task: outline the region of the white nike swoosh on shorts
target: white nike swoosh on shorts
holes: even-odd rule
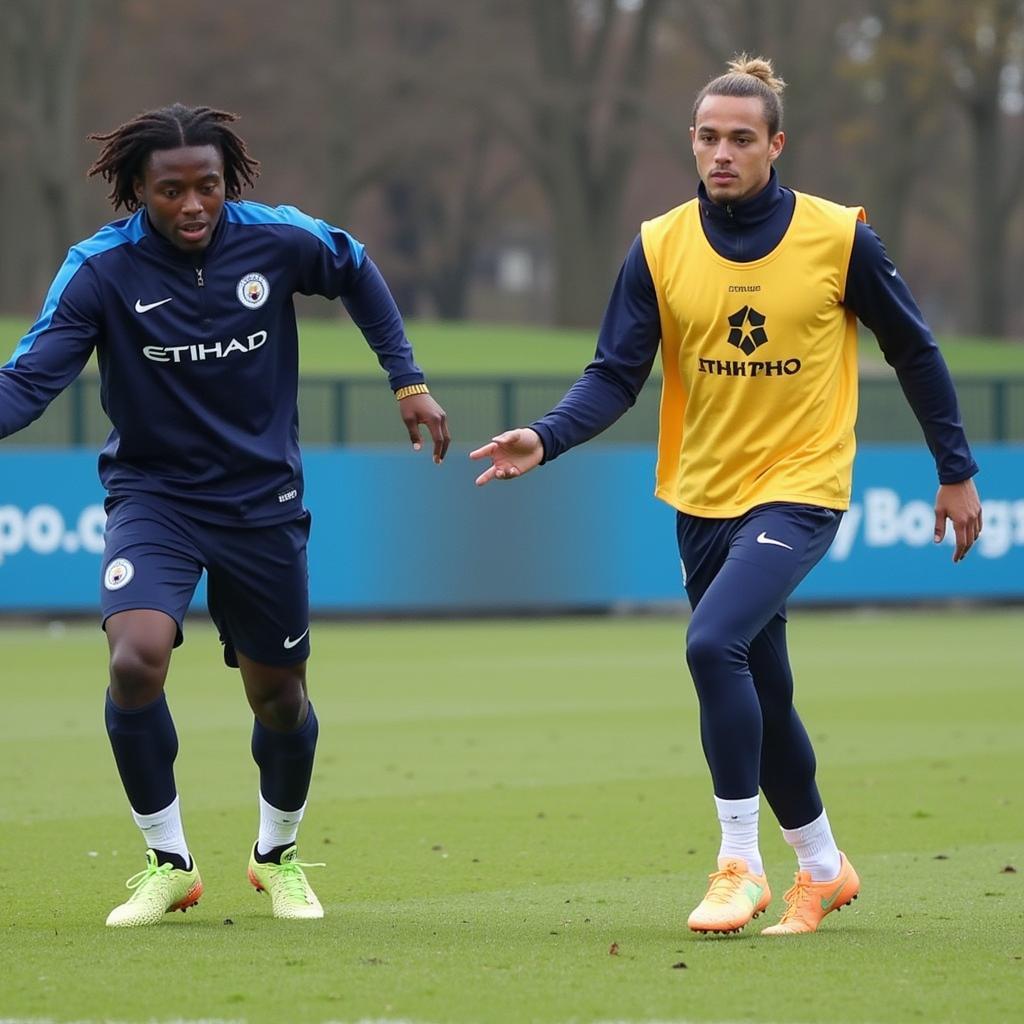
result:
[[[763,530],[757,537],[756,540],[758,544],[763,544],[779,546],[790,550],[794,550],[791,546],[773,538],[768,537]]]
[[[293,640],[287,636],[283,642],[283,647],[286,649],[291,649],[299,644],[309,631],[310,626],[307,626],[303,633]]]

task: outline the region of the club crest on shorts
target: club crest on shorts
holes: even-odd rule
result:
[[[123,588],[132,580],[135,571],[133,563],[125,558],[117,558],[107,565],[104,575],[104,585],[106,589],[113,591]]]
[[[269,283],[266,277],[256,272],[252,272],[243,276],[238,283],[236,293],[241,304],[251,309],[256,309],[260,307],[266,302],[269,295]]]

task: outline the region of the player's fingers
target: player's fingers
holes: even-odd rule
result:
[[[935,518],[934,542],[939,543],[944,539],[946,530],[946,513],[942,510],[936,509]]]
[[[492,465],[477,477],[475,481],[476,486],[482,486],[494,479],[496,472],[496,467]]]
[[[956,544],[953,561],[957,562],[961,561],[966,555],[973,543],[973,539],[969,531],[967,524],[961,523],[954,523],[954,528],[956,540]]]
[[[436,454],[436,461],[439,463],[443,461],[448,451],[451,442],[451,438],[447,422],[446,416],[442,416],[441,425],[441,445],[440,452]]]
[[[433,460],[436,464],[440,464],[447,450],[450,439],[447,429],[445,415],[442,413],[428,424],[434,446],[433,451]]]
[[[493,441],[470,452],[469,457],[474,460],[490,457],[498,450],[498,444]]]
[[[413,417],[404,420],[412,446],[417,451],[421,450],[422,444],[419,429],[419,422]]]
[[[968,542],[968,547],[973,546],[977,541],[981,532],[980,516],[972,516],[968,521],[966,528],[966,535]]]
[[[518,466],[506,463],[504,464],[499,463],[495,465],[495,478],[501,480],[510,480],[516,478],[522,474]]]

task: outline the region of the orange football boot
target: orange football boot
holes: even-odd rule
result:
[[[728,933],[737,932],[766,909],[771,899],[771,895],[766,876],[750,873],[746,860],[736,857],[721,857],[718,861],[719,870],[709,875],[709,888],[703,900],[689,916],[688,926],[691,930],[702,933]]]
[[[836,878],[822,882],[814,882],[808,872],[798,871],[792,888],[785,893],[784,897],[787,907],[779,923],[762,930],[761,935],[782,935],[810,933],[815,931],[824,917],[833,910],[838,911],[857,898],[860,887],[860,879],[844,854],[840,853],[840,871]]]

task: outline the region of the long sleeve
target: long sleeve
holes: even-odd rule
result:
[[[287,208],[291,216],[308,229],[298,237],[303,248],[300,257],[299,290],[305,294],[317,294],[329,298],[339,298],[387,374],[392,390],[424,381],[424,374],[414,359],[411,343],[406,335],[401,314],[379,270],[366,254],[364,246],[345,231]]]
[[[630,248],[614,286],[600,329],[595,357],[555,408],[531,425],[541,437],[545,452],[545,462],[549,462],[567,450],[592,438],[609,427],[633,405],[651,372],[660,344],[660,315],[653,281],[638,235]]]
[[[875,335],[885,359],[894,369],[905,396],[921,426],[928,446],[934,457],[940,483],[956,483],[973,476],[979,469],[972,456],[961,420],[955,389],[944,359],[912,295],[887,254],[878,236],[869,225],[858,222],[849,267],[844,303]]]
[[[76,249],[72,249],[50,288],[39,317],[15,349],[10,359],[0,370],[0,437],[11,435],[37,419],[47,407],[82,371],[99,339],[101,319],[97,288],[90,268]]]
[[[387,373],[392,390],[424,381],[424,374],[415,361],[411,344],[406,335],[401,314],[382,275],[369,257],[364,257],[354,277],[350,290],[342,296],[342,303],[376,355],[381,366]]]

